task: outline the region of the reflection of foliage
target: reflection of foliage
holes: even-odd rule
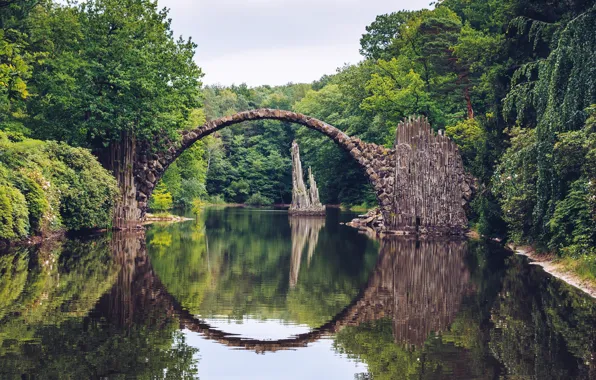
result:
[[[26,345],[26,351],[10,355],[0,356],[0,378],[20,378],[20,374],[29,374],[46,378],[61,378],[80,379],[113,377],[118,378],[126,378],[153,379],[157,378],[172,379],[194,379],[197,373],[196,362],[193,357],[197,350],[187,346],[183,333],[176,331],[177,325],[173,320],[164,328],[154,329],[141,325],[135,325],[126,331],[122,331],[112,326],[106,326],[99,323],[82,320],[70,320],[59,326],[51,325],[41,325],[36,335],[37,344]]]
[[[118,269],[112,257],[110,248],[114,247],[106,237],[87,241],[70,240],[65,242],[46,245],[37,250],[21,249],[0,256],[0,365],[0,378],[17,378],[26,377],[82,379],[111,377],[124,378],[130,377],[152,379],[157,377],[170,379],[195,378],[197,371],[193,355],[197,352],[186,344],[184,335],[177,330],[179,323],[158,308],[153,312],[143,309],[144,317],[131,326],[120,327],[119,323],[107,323],[105,318],[93,316],[103,313],[101,308],[89,313],[102,297],[116,281]],[[118,306],[109,315],[119,312]]]
[[[148,249],[153,268],[170,293],[176,297],[181,304],[192,312],[206,317],[223,315],[239,319],[248,314],[260,318],[282,319],[314,326],[324,323],[348,305],[366,279],[367,274],[373,266],[377,249],[375,245],[351,230],[346,230],[357,238],[347,239],[340,233],[330,233],[324,229],[320,233],[318,247],[309,266],[304,261],[296,288],[288,290],[291,249],[290,232],[287,214],[229,208],[222,210],[207,209],[198,217],[197,222],[166,226],[153,225],[148,232],[148,242],[164,233],[171,235],[171,245],[166,249],[149,244]]]
[[[392,327],[391,320],[381,320],[375,322],[363,324],[357,327],[348,327],[339,332],[336,337],[335,346],[337,350],[341,353],[347,354],[351,357],[360,359],[366,362],[369,368],[369,372],[373,374],[375,379],[391,379],[400,377],[405,378],[416,374],[419,369],[420,364],[418,360],[419,356],[416,352],[408,350],[395,344],[393,340]]]
[[[150,241],[150,245],[161,248],[166,248],[171,246],[172,242],[172,235],[165,231],[158,231],[160,232],[155,232]],[[164,252],[161,250],[160,248],[160,252]]]
[[[339,352],[366,362],[371,376],[377,379],[412,378],[501,378],[591,378],[590,368],[594,368],[593,354],[596,350],[596,304],[580,292],[559,281],[554,281],[536,267],[528,265],[523,257],[505,255],[499,247],[481,242],[469,242],[470,253],[467,260],[476,293],[465,296],[460,310],[451,326],[443,333],[430,335],[421,348],[407,347],[395,343],[393,327],[390,319],[343,328],[335,337],[335,347]]]
[[[427,337],[422,347],[414,347],[410,341],[406,344],[396,343],[393,321],[389,318],[373,322],[365,323],[355,327],[346,327],[337,334],[334,345],[338,351],[352,357],[365,361],[373,378],[378,379],[412,378],[419,379],[452,378],[494,378],[498,371],[486,345],[486,334],[483,323],[489,318],[490,307],[485,303],[495,299],[494,295],[499,287],[502,274],[502,256],[495,250],[489,251],[489,246],[480,242],[468,242],[469,252],[466,259],[473,285],[477,292],[473,294],[462,294],[463,298],[456,317],[447,329],[438,334],[432,333]],[[406,305],[396,305],[398,309]],[[418,318],[414,317],[413,324]]]
[[[475,359],[469,350],[457,342],[451,342],[448,336],[440,335],[430,335],[423,348],[413,348],[394,343],[392,323],[390,319],[377,320],[379,321],[365,323],[355,327],[348,327],[339,332],[336,337],[335,346],[338,351],[354,358],[359,358],[367,363],[369,371],[375,379],[415,379],[460,378],[494,378],[495,368],[491,368],[491,363]]]
[[[97,301],[114,283],[117,272],[110,258],[107,240],[100,239],[87,242],[69,241],[62,243],[45,245],[35,254],[23,248],[0,257],[0,270],[3,274],[0,280],[0,342],[5,341],[0,352],[18,350],[24,342],[32,338],[40,324],[59,324],[70,318],[82,317],[90,311]]]
[[[321,325],[352,302],[358,291],[358,287],[365,284],[368,276],[375,264],[376,256],[376,247],[367,245],[361,246],[357,243],[353,245],[341,240],[340,236],[328,234],[321,234],[319,239],[317,253],[314,253],[311,264],[302,270],[296,286],[287,293],[287,307],[289,315],[293,320],[298,320],[313,326]],[[370,246],[369,254],[365,254],[357,265],[346,259],[347,252],[358,253],[366,250]]]
[[[491,331],[490,348],[498,359],[504,363],[510,376],[516,376],[538,378],[588,378],[588,363],[593,362],[593,354],[596,350],[596,304],[579,291],[559,281],[554,281],[548,276],[524,264],[524,260],[518,257],[512,257],[509,261],[509,266],[498,302],[494,305],[492,318],[497,327]]]
[[[15,302],[24,290],[27,281],[28,269],[28,254],[27,250],[19,250],[12,254],[0,256],[0,272],[2,275],[0,283],[0,320],[4,318],[9,309]]]

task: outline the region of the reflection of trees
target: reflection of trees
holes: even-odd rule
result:
[[[355,324],[391,317],[394,323],[393,330],[395,342],[418,346],[422,345],[431,332],[437,333],[443,331],[450,326],[460,306],[463,297],[470,289],[470,274],[465,262],[468,244],[464,241],[434,240],[419,241],[404,238],[385,239],[382,243],[379,259],[357,308],[358,313],[353,322]]]
[[[596,378],[596,304],[579,291],[546,275],[542,272],[525,264],[521,257],[510,257],[503,284],[503,288],[498,294],[498,298],[493,306],[491,318],[495,326],[490,333],[490,348],[496,358],[504,364],[508,377],[521,378],[544,379]]]
[[[294,216],[290,216],[289,220],[291,229],[292,251],[289,280],[290,288],[294,288],[297,282],[304,249],[307,246],[307,264],[310,268],[310,263],[319,239],[319,234],[325,223],[325,219],[320,217]]]
[[[464,241],[432,240],[420,241],[404,238],[392,238],[382,242],[379,259],[360,303],[359,312],[350,325],[336,333],[335,346],[339,351],[364,360],[368,365],[369,371],[375,379],[414,378],[493,378],[495,369],[483,360],[483,351],[477,357],[473,349],[474,342],[452,334],[453,325],[469,326],[471,321],[459,322],[457,318],[463,301],[471,296],[475,287],[470,281],[472,277],[467,263],[468,243]]]
[[[206,208],[198,223],[206,228],[204,234],[192,234],[198,228],[192,222],[171,226],[153,225],[147,232],[149,244],[148,249],[153,268],[167,289],[182,305],[193,313],[202,317],[223,316],[239,319],[247,315],[267,319],[278,319],[317,326],[327,321],[348,305],[366,279],[374,261],[377,250],[374,243],[346,228],[351,238],[329,230],[336,227],[319,227],[318,242],[310,245],[310,265],[306,271],[304,265],[294,288],[289,287],[291,273],[298,265],[292,263],[292,245],[289,238],[292,230],[286,213],[264,212],[235,209],[214,210]],[[166,248],[151,245],[153,238],[168,232],[171,245]]]
[[[1,311],[8,311],[0,317],[0,378],[94,378],[117,377],[164,378],[179,379],[197,374],[193,358],[194,350],[185,345],[184,336],[177,330],[178,322],[163,310],[147,307],[157,295],[144,292],[143,256],[144,238],[126,238],[117,233],[113,240],[101,238],[85,242],[72,241],[52,246],[42,246],[41,250],[34,252],[20,250],[11,254],[0,256],[0,270],[11,274],[0,278],[0,295],[7,289],[20,289],[20,294],[0,299]],[[23,285],[23,270],[28,275]],[[102,296],[113,285],[112,291]]]
[[[437,245],[445,253],[451,248],[453,258],[447,258],[439,252],[426,256],[414,256],[415,249],[424,249],[425,242],[420,242],[420,248],[410,248],[410,255],[404,254],[404,247],[411,243],[391,243],[390,251],[403,252],[395,257],[381,255],[383,270],[370,280],[381,285],[375,297],[394,311],[385,318],[346,328],[338,332],[334,342],[338,350],[366,362],[374,379],[414,378],[419,379],[452,378],[508,378],[541,379],[595,378],[594,354],[596,347],[596,304],[580,292],[546,275],[536,267],[527,265],[523,257],[509,256],[497,247],[477,242],[467,242],[469,255],[453,254],[453,247]],[[382,309],[369,308],[371,320],[382,314]],[[411,346],[426,336],[422,345]],[[389,284],[394,285],[396,290],[392,292]],[[436,279],[427,275],[437,273]],[[433,257],[439,258],[432,264]],[[436,332],[428,334],[428,329]]]
[[[70,318],[82,318],[94,305],[100,297],[115,281],[117,269],[111,262],[107,242],[101,239],[86,242],[78,241],[56,242],[44,245],[40,249],[28,248],[19,248],[0,256],[0,334],[0,354],[8,352],[19,353],[28,340],[34,339],[37,328],[44,324],[59,324]]]

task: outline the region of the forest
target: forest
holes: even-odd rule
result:
[[[110,217],[81,218],[89,223],[69,222],[69,215],[93,211],[91,205],[113,202],[113,180],[65,182],[60,193],[45,185],[55,174],[23,147],[41,143],[45,148],[33,152],[64,162],[74,158],[65,151],[89,150],[98,159],[88,158],[85,167],[66,165],[70,170],[109,173],[99,165],[112,170],[106,158],[125,141],[157,143],[176,138],[177,132],[238,111],[263,107],[297,111],[319,119],[365,141],[392,147],[397,123],[412,114],[427,117],[435,130],[444,130],[460,147],[467,170],[477,178],[479,191],[470,211],[471,227],[484,236],[533,245],[539,249],[582,260],[592,273],[596,273],[596,12],[594,0],[441,0],[424,10],[395,12],[376,17],[360,40],[362,62],[342,67],[312,83],[262,87],[201,85],[202,71],[195,62],[196,43],[173,34],[167,10],[148,0],[91,0],[77,4],[37,0],[2,0],[0,4],[0,205],[17,204],[17,208],[0,207],[0,238],[9,240],[37,233],[40,220],[50,220],[52,213],[60,216],[61,226],[72,230],[108,226]],[[291,141],[299,142],[305,167],[312,166],[324,203],[373,208],[376,199],[357,164],[325,137],[305,129],[271,120],[226,128],[189,148],[167,171],[151,200],[153,210],[188,207],[198,199],[209,203],[288,204],[291,198]],[[67,199],[68,189],[78,193],[78,203]],[[55,144],[68,144],[74,148],[57,149]]]

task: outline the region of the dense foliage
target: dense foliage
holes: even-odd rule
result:
[[[480,194],[472,204],[471,221],[481,234],[534,244],[543,249],[576,256],[594,254],[596,213],[594,179],[594,107],[596,103],[596,13],[594,0],[487,0],[440,0],[429,9],[380,15],[367,28],[361,40],[362,63],[345,66],[311,84],[291,84],[276,87],[214,86],[200,89],[201,71],[193,61],[195,46],[191,40],[174,39],[167,13],[150,0],[97,0],[66,4],[44,0],[8,0],[0,3],[0,129],[92,148],[104,165],[117,174],[132,167],[120,157],[105,158],[125,141],[156,141],[176,138],[176,132],[243,110],[261,107],[295,110],[320,119],[366,141],[392,146],[397,123],[409,115],[427,116],[435,129],[443,129],[461,148],[466,168],[480,180]],[[260,121],[229,127],[193,145],[168,169],[151,204],[152,208],[189,207],[195,199],[241,203],[289,203],[291,197],[290,148],[292,140],[298,140],[306,166],[312,166],[324,203],[373,206],[377,202],[359,166],[327,138],[307,129],[273,121]],[[3,189],[4,219],[16,220],[5,228],[18,237],[28,228],[22,221],[24,207],[43,209],[9,189]]]
[[[442,0],[432,10],[404,11],[378,16],[361,39],[361,53],[366,59],[358,64],[344,67],[312,84],[249,88],[245,86],[205,88],[205,115],[209,119],[256,107],[269,107],[293,110],[318,118],[366,141],[392,146],[397,123],[407,115],[427,116],[435,129],[442,129],[460,146],[466,168],[480,180],[480,193],[472,205],[471,221],[482,235],[507,237],[511,241],[529,243],[560,254],[591,255],[596,245],[596,215],[594,181],[594,108],[590,106],[596,103],[596,13],[594,1],[572,0],[566,2],[514,0],[495,1]],[[206,180],[206,190],[210,195],[221,194],[229,202],[244,202],[252,195],[258,193],[276,202],[289,201],[289,146],[292,139],[298,139],[306,166],[311,166],[319,184],[324,202],[373,206],[376,201],[356,163],[325,137],[312,131],[271,122],[260,122],[226,129],[214,137],[221,141]]]
[[[46,56],[33,65],[28,87],[34,95],[27,103],[28,116],[23,123],[35,136],[62,140],[72,144],[101,149],[111,142],[120,140],[125,133],[138,139],[153,138],[155,133],[172,136],[188,118],[190,111],[198,105],[198,79],[201,73],[193,61],[195,45],[191,40],[174,40],[166,10],[159,10],[156,2],[145,0],[96,0],[68,6],[50,2],[41,2],[27,22],[31,23],[29,38],[32,43],[41,44]]]
[[[7,134],[0,131],[0,240],[18,240],[34,234],[45,233],[61,229],[78,230],[110,226],[112,215],[112,210],[117,192],[115,180],[86,149],[71,147],[63,143],[47,142],[24,138],[16,134]]]
[[[121,175],[133,167],[125,148],[150,139],[158,149],[161,142],[178,138],[177,132],[200,118],[200,70],[193,60],[196,46],[190,39],[174,38],[167,9],[159,9],[156,0],[95,0],[78,3],[47,0],[8,0],[0,2],[0,130],[35,138],[53,140],[91,149],[100,162],[121,181]],[[39,154],[46,153],[46,158],[33,157],[37,152],[33,147],[17,157],[8,151],[1,158],[30,160],[43,168],[45,177],[35,171],[26,175],[10,173],[15,178],[3,180],[11,182],[20,193],[3,183],[1,193],[0,238],[14,239],[41,232],[43,223],[73,229],[77,229],[107,225],[111,212],[114,181],[107,176],[88,153],[52,143],[43,146]],[[204,173],[187,176],[182,173],[183,182],[174,198],[184,205],[205,194]],[[44,180],[51,181],[52,189],[41,189]],[[28,140],[20,145],[29,146],[38,143]],[[20,168],[20,164],[12,162],[10,169]],[[180,166],[189,173],[196,168]],[[8,176],[1,167],[0,179]],[[198,146],[184,157],[201,150]],[[62,182],[55,184],[50,173]],[[42,200],[44,191],[50,195]]]
[[[136,318],[134,326],[122,325],[122,306],[112,298],[107,312],[101,307],[103,298],[110,297],[110,289],[126,277],[126,268],[121,267],[122,259],[115,259],[125,253],[112,249],[118,246],[107,236],[92,240],[69,240],[65,243],[55,242],[38,247],[15,249],[0,256],[0,373],[2,379],[15,379],[23,377],[58,378],[86,378],[112,377],[116,372],[120,377],[179,379],[196,377],[196,349],[188,346],[177,322],[161,310],[147,311],[146,319]]]

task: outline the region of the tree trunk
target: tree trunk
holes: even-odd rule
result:
[[[468,119],[474,119],[474,112],[472,104],[468,86],[466,86],[464,90],[464,96],[466,101],[467,109]]]

